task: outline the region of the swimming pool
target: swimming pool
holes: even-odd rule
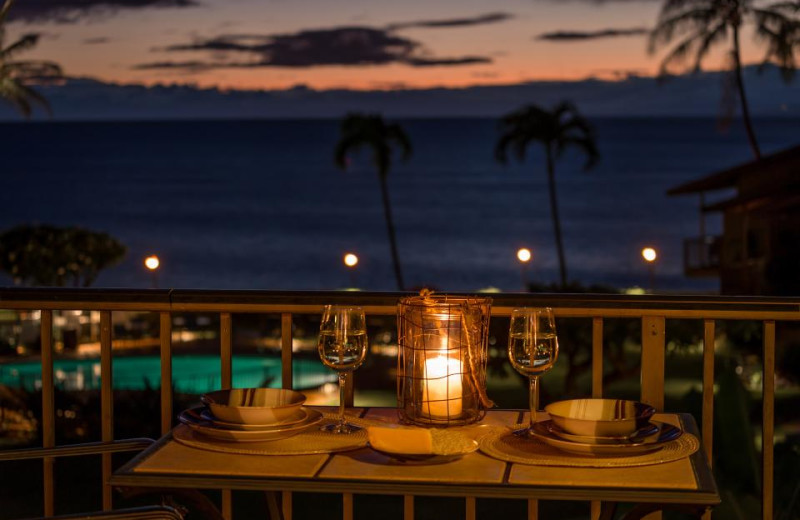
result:
[[[173,386],[176,392],[200,394],[221,387],[220,357],[211,355],[175,355],[172,359]],[[160,358],[156,356],[136,356],[132,357],[115,357],[113,361],[113,387],[117,389],[140,390],[160,387]],[[232,356],[233,387],[267,386],[277,388],[281,386],[281,361],[278,357],[255,356]],[[95,390],[100,388],[100,360],[95,358],[55,360],[54,365],[54,376],[57,387],[66,390]],[[15,362],[0,365],[0,384],[29,391],[41,389],[41,368],[38,360]],[[336,374],[315,360],[295,359],[293,363],[293,377],[295,389],[309,388],[336,381]]]

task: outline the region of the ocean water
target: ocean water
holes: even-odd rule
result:
[[[100,274],[95,287],[149,287],[152,280],[141,261],[153,252],[162,259],[158,282],[161,287],[294,290],[335,289],[355,285],[368,290],[395,290],[378,181],[366,154],[355,154],[348,172],[335,169],[331,154],[338,135],[338,120],[27,123],[0,123],[0,229],[28,222],[82,226],[111,233],[129,248],[124,262]],[[400,120],[414,144],[413,158],[392,168],[389,184],[402,263],[407,286],[433,285],[441,291],[472,291],[489,286],[517,292],[525,281],[556,282],[558,274],[542,150],[531,148],[524,164],[497,165],[492,154],[497,135],[496,121],[489,119]],[[682,240],[699,234],[698,197],[667,197],[668,188],[750,159],[750,152],[739,124],[720,134],[713,119],[600,119],[594,121],[602,157],[596,169],[584,173],[580,156],[567,152],[556,164],[558,194],[570,280],[619,286],[647,285],[647,269],[640,256],[641,248],[650,244],[660,252],[656,267],[656,288],[667,291],[715,291],[718,282],[685,278],[682,273]],[[756,120],[756,129],[765,153],[796,144],[798,119]],[[533,250],[534,260],[524,274],[514,254],[522,245]],[[353,276],[342,266],[342,255],[353,250],[361,259]],[[708,221],[709,231],[720,230],[718,216]],[[10,285],[11,279],[3,274],[0,283]]]

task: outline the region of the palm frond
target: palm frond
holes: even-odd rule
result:
[[[401,153],[401,160],[406,161],[411,157],[413,150],[411,142],[408,136],[402,127],[397,124],[390,124],[385,127],[385,134],[388,141],[396,143],[400,147]]]
[[[779,27],[785,24],[790,24],[793,20],[777,10],[773,10],[765,8],[753,8],[751,11],[757,25],[762,25],[775,27]]]
[[[780,70],[782,79],[787,83],[791,82],[794,77],[796,66],[794,51],[795,42],[800,42],[800,23],[791,20],[774,29],[765,24],[758,24],[756,28],[756,36],[767,44],[765,55],[758,69],[760,73],[764,71],[768,63],[776,63]]]
[[[693,48],[701,44],[704,33],[699,32],[690,35],[683,40],[670,51],[663,59],[659,68],[659,77],[669,76],[671,66],[676,66],[680,69],[692,53]]]
[[[30,33],[22,36],[21,38],[4,49],[0,49],[0,61],[4,61],[9,60],[14,57],[14,55],[20,52],[23,52],[32,48],[37,44],[40,36],[37,34]]]
[[[403,129],[397,124],[386,124],[382,116],[375,114],[349,113],[342,121],[340,129],[340,139],[334,150],[334,162],[340,169],[346,169],[348,152],[368,147],[372,152],[372,160],[382,178],[388,175],[392,157],[392,145],[396,145],[400,148],[403,160],[408,159],[412,152],[410,139]]]
[[[586,155],[586,161],[583,168],[586,172],[596,165],[600,158],[600,155],[595,142],[594,139],[586,137],[569,137],[560,140],[556,143],[557,149],[557,154],[561,154],[566,148],[575,147]]]
[[[702,66],[702,62],[708,53],[712,46],[728,37],[728,25],[725,21],[721,21],[706,33],[702,37],[695,52],[695,60],[693,68],[694,72],[699,72]]]
[[[714,4],[714,0],[665,0],[660,10],[660,17],[667,17],[691,7],[694,8],[700,7],[711,8]]]
[[[561,135],[577,135],[594,138],[594,129],[592,125],[576,111],[572,116],[561,125]]]
[[[558,103],[554,108],[552,114],[553,119],[560,124],[563,118],[568,117],[574,118],[577,113],[577,110],[575,106],[572,102],[564,100]]]
[[[18,86],[28,102],[32,101],[32,104],[37,104],[46,111],[48,115],[52,116],[52,110],[50,105],[46,98],[34,89],[23,84]]]
[[[60,66],[52,62],[44,61],[16,61],[5,63],[0,67],[0,75],[4,76],[8,76],[21,81],[30,81],[53,80],[63,78],[63,72]]]
[[[361,141],[356,137],[358,136],[345,136],[336,144],[334,152],[334,162],[338,168],[346,171],[348,164],[347,156],[350,151],[358,150],[361,146]]]
[[[676,14],[676,15],[664,18],[659,18],[657,25],[650,33],[648,40],[648,53],[653,54],[663,47],[669,44],[676,35],[682,35],[691,32],[697,33],[702,31],[715,17],[717,13],[714,9],[708,8],[703,8],[699,9],[694,9]]]
[[[785,11],[789,13],[796,13],[800,12],[800,1],[794,0],[796,1],[786,1],[778,2],[765,6],[764,9],[772,11]]]
[[[11,104],[14,108],[18,110],[23,117],[28,118],[32,115],[32,107],[26,96],[23,86],[17,82],[9,78],[4,78],[0,77],[0,98]]]
[[[0,7],[0,25],[4,22],[8,12],[12,6],[14,4],[15,0],[5,0],[3,3],[2,7]]]

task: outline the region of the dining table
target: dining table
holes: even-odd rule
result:
[[[595,514],[602,520],[613,519],[619,503],[626,503],[625,520],[634,520],[658,511],[674,509],[699,517],[721,501],[708,459],[698,440],[700,436],[694,417],[685,413],[658,413],[652,419],[682,428],[686,438],[696,442],[690,455],[647,461],[634,456],[609,458],[564,454],[563,459],[551,451],[541,451],[548,456],[496,455],[486,441],[492,436],[508,435],[512,427],[528,422],[528,412],[520,410],[488,410],[481,421],[457,429],[478,442],[481,448],[462,457],[433,464],[407,463],[363,445],[344,450],[314,453],[314,442],[308,442],[309,452],[304,454],[265,454],[251,449],[247,443],[222,443],[222,449],[204,441],[189,442],[185,425],[179,425],[114,472],[108,483],[119,488],[257,490],[282,493],[285,498],[293,492],[341,493],[352,498],[354,494],[401,495],[413,501],[413,496],[430,496],[540,500],[590,501],[597,505]],[[396,425],[399,421],[396,408],[348,408],[348,419],[360,425]],[[290,520],[291,505],[278,510],[285,520]],[[352,501],[349,510],[345,509],[344,518],[352,517]],[[474,506],[467,509],[467,518],[475,515]],[[331,408],[316,408],[332,417]]]

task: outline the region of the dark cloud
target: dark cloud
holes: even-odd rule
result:
[[[601,30],[584,32],[580,31],[558,31],[540,34],[536,38],[537,40],[556,41],[579,41],[597,39],[620,37],[639,36],[649,34],[649,28],[639,28],[617,29],[605,29]]]
[[[462,27],[480,25],[502,22],[514,18],[513,14],[501,12],[495,12],[473,17],[431,20],[421,20],[409,22],[393,24],[387,27],[391,30],[413,28],[447,28]]]
[[[90,45],[103,44],[110,42],[110,38],[106,37],[92,37],[94,38],[90,38],[84,39],[82,43]]]
[[[479,63],[491,63],[491,58],[481,56],[436,57],[430,54],[419,42],[399,36],[388,30],[365,27],[343,27],[331,29],[308,30],[290,34],[272,35],[223,35],[215,38],[170,46],[160,50],[168,52],[186,52],[197,51],[211,53],[210,59],[177,62],[163,61],[138,65],[136,69],[187,69],[198,70],[218,68],[293,67],[300,68],[329,65],[350,66],[382,65],[398,63],[416,67],[469,65]]]
[[[59,23],[74,23],[83,17],[95,15],[105,15],[115,12],[120,9],[131,9],[161,7],[189,7],[198,5],[197,0],[18,0],[9,12],[9,20],[32,22],[53,21]]]

